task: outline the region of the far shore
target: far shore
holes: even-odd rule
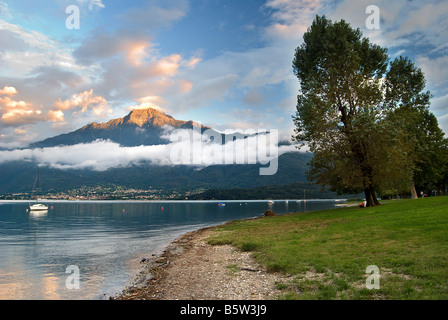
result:
[[[163,200],[111,200],[89,199],[66,199],[39,199],[39,201],[48,203],[49,202],[56,202],[54,203],[63,202],[119,202],[140,203],[144,203],[151,202],[155,203],[170,202],[211,202],[209,203],[218,202],[227,202],[231,203],[246,202],[268,202],[266,201],[283,202],[287,201],[296,202],[328,202],[332,201],[337,202],[344,202],[348,199],[305,199],[307,200],[299,199],[266,199],[248,200],[244,199],[238,200],[221,200],[217,199],[211,200],[178,200],[180,199],[175,200],[171,199]],[[12,199],[10,200],[1,199],[0,203],[25,203],[34,202],[36,199],[22,200],[23,199],[17,200]]]

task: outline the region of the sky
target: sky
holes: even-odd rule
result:
[[[294,129],[292,118],[300,85],[291,68],[295,49],[301,44],[303,35],[317,14],[326,16],[334,21],[344,19],[375,43],[388,48],[391,60],[400,55],[409,56],[425,74],[428,89],[433,95],[430,109],[436,116],[442,129],[448,134],[448,2],[439,1],[278,0],[41,0],[0,0],[0,147],[9,149],[23,147],[52,136],[73,131],[91,122],[103,122],[124,116],[134,108],[155,107],[180,120],[193,120],[217,129],[278,129],[282,138],[289,139]],[[380,11],[379,29],[367,28],[366,21],[372,14],[365,9],[370,5],[376,5]],[[67,28],[67,21],[74,11],[67,11],[68,6],[79,7],[79,28]]]

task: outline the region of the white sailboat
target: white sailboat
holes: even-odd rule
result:
[[[34,204],[30,204],[29,206],[30,212],[36,212],[47,211],[49,207],[41,203],[39,203],[38,194],[37,192],[39,191],[39,171],[37,167],[37,173],[36,177],[35,188],[33,189],[33,193],[36,192],[36,201]]]

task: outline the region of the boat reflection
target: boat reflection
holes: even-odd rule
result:
[[[29,212],[29,217],[32,218],[39,218],[46,217],[48,214],[48,210],[35,211],[31,210]]]

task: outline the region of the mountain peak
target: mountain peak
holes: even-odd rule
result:
[[[189,129],[199,126],[203,129],[212,129],[192,121],[175,120],[173,117],[153,108],[147,108],[145,109],[137,109],[133,110],[127,115],[121,118],[114,119],[104,123],[93,122],[73,132],[61,135],[32,144],[33,147],[49,147],[57,145],[72,145],[80,143],[88,143],[100,139],[113,141],[126,146],[166,144],[166,139],[162,137],[164,131],[162,127],[166,125],[178,129]],[[143,130],[135,130],[140,128]]]
[[[171,116],[167,115],[161,111],[151,108],[144,109],[135,109],[131,111],[128,115],[123,118],[123,123],[131,124],[135,124],[140,127],[147,125],[151,125],[161,127],[164,125],[169,125],[177,127],[185,124],[185,121],[176,120]]]
[[[177,120],[170,116],[158,110],[151,108],[144,109],[136,109],[132,110],[129,114],[124,117],[116,119],[111,120],[105,123],[100,123],[94,122],[87,125],[81,129],[108,129],[113,128],[124,125],[135,125],[139,127],[153,126],[154,127],[161,127],[165,125],[169,125],[175,127],[180,127],[186,124],[188,122],[180,120]]]

